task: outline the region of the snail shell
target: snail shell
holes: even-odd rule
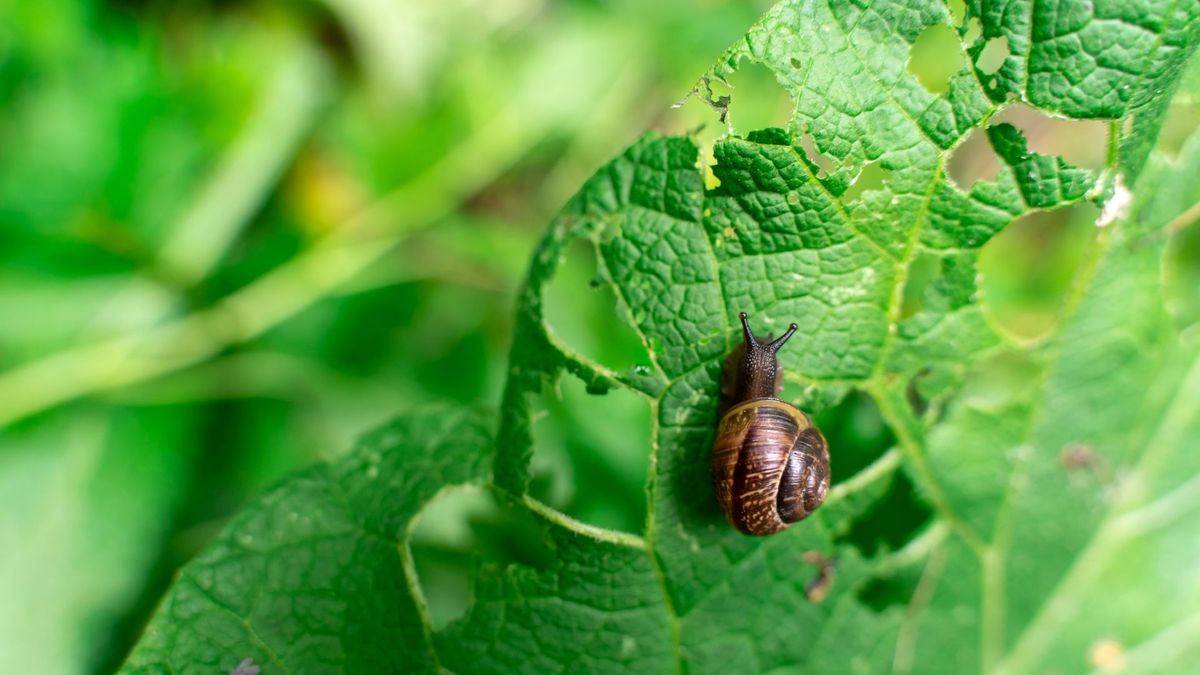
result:
[[[746,343],[726,363],[726,410],[722,415],[713,449],[712,474],[717,501],[729,522],[741,532],[752,535],[773,534],[806,517],[818,508],[827,494],[830,475],[827,441],[805,413],[777,398],[783,377],[774,354],[796,331],[796,323],[779,339],[762,343],[751,333],[745,313],[740,313]]]

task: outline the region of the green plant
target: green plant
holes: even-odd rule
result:
[[[1200,33],[1200,11],[1193,3],[969,3],[958,17],[941,2],[786,2],[775,6],[701,81],[696,91],[726,116],[731,101],[713,91],[747,60],[767,67],[796,104],[788,126],[723,137],[713,146],[711,176],[695,139],[648,134],[596,173],[562,211],[537,249],[518,301],[509,369],[499,415],[442,406],[415,410],[368,436],[347,456],[290,478],[250,505],[181,573],[126,665],[129,672],[228,670],[248,657],[267,670],[374,672],[421,670],[508,672],[580,671],[1041,672],[1097,668],[1172,669],[1194,660],[1200,598],[1174,575],[1173,559],[1195,560],[1200,497],[1194,446],[1200,435],[1200,363],[1193,316],[1170,310],[1162,265],[1174,236],[1194,220],[1200,185],[1200,136],[1193,136],[1172,161],[1151,150]],[[739,310],[777,331],[794,319],[801,328],[781,358],[793,385],[789,396],[818,414],[865,395],[897,442],[840,476],[838,436],[829,434],[835,484],[825,505],[804,523],[769,539],[744,538],[721,521],[707,476],[720,363],[736,342]],[[534,402],[563,378],[577,378],[592,394],[631,390],[649,406],[652,429],[645,531],[631,534],[571,519],[531,495]],[[980,293],[976,266],[983,246],[1020,216],[1086,202],[1103,206],[1050,334],[1033,341],[1016,338],[996,321]],[[467,613],[435,629],[427,611],[409,542],[425,508],[448,488],[485,485],[506,508],[531,521],[536,550],[518,562],[477,566]],[[555,332],[545,313],[545,291],[572,247],[582,241],[594,250],[599,286],[617,296],[616,314],[636,332],[645,358],[625,371],[588,356]],[[1093,172],[1030,150],[1018,128],[991,119],[1018,100],[1054,116],[1109,120],[1105,166]],[[913,44],[932,26],[954,27],[966,62],[940,94],[929,91],[903,68]],[[1001,164],[997,178],[959,187],[946,174],[951,155],[972,130],[982,128]],[[854,180],[872,164],[887,174],[875,189],[852,192]],[[887,501],[909,492],[911,520],[896,526]],[[977,63],[989,43],[1007,47],[990,73]],[[866,546],[856,532],[889,530],[901,540]]]

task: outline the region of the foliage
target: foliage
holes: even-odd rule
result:
[[[1173,161],[1150,152],[1200,33],[1200,12],[1191,4],[972,2],[956,17],[941,2],[787,2],[770,10],[701,80],[694,92],[727,116],[731,102],[717,91],[748,61],[766,67],[794,102],[787,128],[728,135],[713,145],[711,166],[693,137],[648,134],[595,174],[554,220],[534,256],[520,293],[499,419],[462,407],[419,407],[370,435],[346,456],[291,477],[245,508],[179,576],[126,665],[129,672],[230,670],[249,657],[266,670],[620,671],[1037,672],[1088,668],[1176,669],[1194,660],[1200,596],[1177,575],[1180,560],[1195,560],[1200,492],[1192,449],[1200,436],[1200,368],[1192,315],[1179,311],[1164,266],[1199,197],[1200,136],[1192,136]],[[782,355],[791,398],[828,421],[836,483],[824,508],[775,538],[745,538],[723,523],[712,499],[707,466],[721,361],[738,339],[733,319],[745,310],[765,332],[796,320],[802,328]],[[593,395],[640,397],[651,419],[645,526],[632,533],[573,519],[538,491],[536,406],[576,379]],[[1021,340],[999,323],[984,293],[978,267],[983,247],[1028,213],[1091,202],[1104,206],[1048,335]],[[414,553],[414,535],[448,489],[483,486],[534,541],[513,559],[476,561],[469,608],[444,622],[434,620]],[[642,351],[629,368],[561,330],[547,302],[581,244],[594,254],[593,294],[610,293]],[[996,119],[1018,101],[1061,116],[1110,120],[1106,162],[1095,171],[1032,150],[1019,128]],[[939,25],[955,29],[965,64],[934,94],[904,67],[913,44]],[[954,151],[980,128],[1001,164],[996,178],[958,186],[948,174]],[[860,442],[837,422],[850,409],[878,415],[896,447]],[[978,63],[987,46],[1002,40],[1009,53],[988,73]],[[875,189],[852,189],[873,165],[886,176]]]
[[[434,401],[462,405],[499,400],[511,323],[510,299],[544,223],[587,175],[657,119],[740,28],[760,13],[753,0],[725,0],[701,16],[688,15],[692,0],[595,4],[592,0],[450,0],[379,3],[368,11],[352,0],[289,3],[137,0],[0,3],[0,215],[0,599],[0,672],[109,673],[122,663],[179,568],[198,553],[237,509],[288,472],[341,455],[357,435],[399,411]],[[453,571],[467,564],[474,547],[416,544],[417,564]],[[600,316],[594,311],[570,315],[571,324],[586,326]],[[568,422],[561,432],[586,441],[589,429]],[[588,510],[600,497],[577,495],[574,504]]]

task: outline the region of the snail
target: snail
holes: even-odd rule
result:
[[[775,354],[797,329],[795,322],[777,340],[763,342],[753,336],[745,311],[739,315],[742,324],[745,342],[726,360],[722,388],[722,412],[712,456],[712,479],[718,503],[730,523],[742,533],[761,536],[777,533],[809,515],[821,505],[829,488],[830,471],[827,442],[808,415],[778,398],[783,378]]]

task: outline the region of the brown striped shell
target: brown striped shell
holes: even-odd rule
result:
[[[823,436],[805,413],[775,397],[780,377],[774,352],[796,331],[795,323],[783,337],[765,344],[754,338],[743,312],[741,317],[746,338],[745,351],[734,353],[727,367],[738,367],[732,396],[736,402],[721,418],[713,450],[712,475],[717,501],[730,523],[743,533],[754,535],[774,534],[811,514],[823,502],[829,487],[830,475],[828,446]]]

